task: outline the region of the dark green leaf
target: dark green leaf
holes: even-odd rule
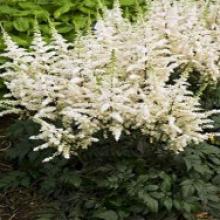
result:
[[[154,213],[158,212],[158,201],[150,196],[151,195],[144,193],[146,194],[142,195],[142,198],[147,206],[151,212],[156,212]]]
[[[167,210],[170,211],[172,208],[173,203],[171,198],[167,197],[164,201],[163,203]]]
[[[183,195],[186,199],[187,198],[193,194],[195,190],[193,186],[194,185],[184,185],[182,188]]]
[[[118,216],[117,213],[111,210],[109,210],[105,211],[99,212],[94,215],[94,217],[105,220],[118,220]]]

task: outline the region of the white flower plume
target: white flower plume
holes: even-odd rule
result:
[[[188,75],[198,73],[201,80],[218,81],[220,76],[220,24],[219,3],[202,4],[202,2],[161,0],[151,2],[151,9],[146,15],[140,16],[138,22],[132,23],[123,17],[118,1],[112,10],[104,9],[94,28],[86,36],[79,35],[74,43],[68,43],[56,30],[51,21],[50,22],[52,40],[48,45],[42,37],[37,24],[32,43],[29,50],[18,47],[4,30],[3,35],[7,50],[1,55],[10,59],[1,67],[4,71],[2,76],[9,91],[7,98],[0,103],[1,107],[5,109],[0,115],[15,113],[28,117],[41,125],[40,134],[32,138],[42,139],[46,142],[34,149],[38,150],[53,147],[56,151],[54,155],[44,161],[48,161],[61,153],[66,159],[72,154],[77,153],[77,149],[85,149],[93,143],[99,141],[97,133],[102,134],[104,139],[112,135],[118,142],[123,134],[131,135],[134,130],[138,131],[156,143],[163,143],[166,148],[176,152],[183,151],[186,146],[192,142],[198,143],[208,139],[209,134],[205,133],[203,129],[213,127],[209,115],[220,112],[216,110],[208,112],[202,110],[199,103],[199,97],[189,91]],[[177,71],[178,75],[176,80],[171,80]]]

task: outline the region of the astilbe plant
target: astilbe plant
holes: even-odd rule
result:
[[[197,72],[201,82],[200,91],[205,83],[216,83],[220,76],[219,62],[220,58],[220,16],[218,3],[207,5],[197,2],[179,1],[157,1],[151,3],[150,9],[147,14],[140,14],[137,22],[133,23],[123,17],[119,4],[116,2],[114,8],[110,10],[104,7],[93,30],[89,31],[85,36],[79,34],[73,43],[68,43],[56,30],[50,21],[52,41],[47,44],[42,37],[37,24],[32,43],[29,49],[24,49],[17,46],[6,32],[2,31],[7,51],[1,55],[10,59],[0,68],[4,70],[2,76],[10,93],[1,102],[1,107],[5,109],[1,114],[15,113],[21,116],[30,118],[41,126],[39,135],[31,138],[36,139],[42,139],[45,143],[35,148],[36,151],[50,147],[55,148],[56,152],[49,158],[44,159],[48,161],[61,153],[66,159],[72,154],[76,154],[78,149],[85,149],[100,138],[107,138],[112,134],[117,142],[123,134],[130,135],[135,131],[139,131],[152,142],[160,142],[166,148],[176,152],[183,151],[188,144],[202,142],[208,139],[210,134],[205,132],[206,128],[212,128],[212,120],[208,117],[218,110],[204,111],[200,106],[200,96],[189,90],[189,77]]]

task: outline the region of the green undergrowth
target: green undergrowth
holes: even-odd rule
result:
[[[220,200],[218,196],[220,183],[220,151],[219,147],[209,144],[188,147],[185,152],[178,155],[163,150],[159,147],[148,143],[134,134],[133,139],[124,137],[122,141],[116,143],[109,140],[91,147],[88,151],[80,152],[78,156],[72,157],[69,161],[58,157],[49,163],[42,164],[42,159],[52,152],[33,152],[32,149],[35,144],[27,138],[37,131],[38,127],[30,121],[18,121],[8,130],[12,145],[5,155],[5,160],[13,164],[13,169],[0,174],[0,189],[6,191],[10,189],[29,188],[33,187],[47,202],[45,206],[35,211],[32,215],[33,219],[42,220],[82,220],[96,220],[100,219],[109,220],[137,219],[160,220],[194,219],[194,214],[201,211],[206,211],[219,219],[220,207]]]

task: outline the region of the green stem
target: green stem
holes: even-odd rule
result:
[[[198,91],[196,92],[196,96],[199,97],[203,95],[203,93],[206,89],[209,83],[208,84],[208,80],[205,80],[202,84]]]

